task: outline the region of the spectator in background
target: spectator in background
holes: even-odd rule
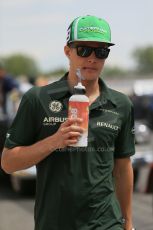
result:
[[[44,76],[38,76],[38,77],[35,82],[35,85],[38,86],[44,86],[49,84],[48,79]]]
[[[8,128],[9,122],[8,114],[6,110],[6,102],[7,94],[13,90],[13,89],[18,87],[18,85],[16,81],[8,74],[7,74],[4,63],[0,60],[0,154],[1,152],[2,151],[5,139],[5,136]],[[0,169],[1,171],[1,167]]]
[[[33,85],[29,80],[28,76],[24,75],[21,75],[19,81],[20,82],[19,87],[19,91],[21,94],[22,95],[27,92],[27,91],[33,87]]]
[[[146,117],[147,115],[147,120],[150,128],[153,130],[153,95],[148,95],[147,99],[148,97],[148,103],[147,114]]]
[[[1,113],[5,114],[7,113],[6,110],[6,97],[8,93],[12,90],[19,87],[18,86],[18,85],[16,80],[12,78],[12,76],[8,74],[5,68],[4,62],[0,61],[0,109]]]

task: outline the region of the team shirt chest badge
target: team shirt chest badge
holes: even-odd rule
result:
[[[60,101],[54,100],[49,103],[49,107],[50,111],[51,111],[55,113],[57,113],[61,111],[63,107],[62,103]]]

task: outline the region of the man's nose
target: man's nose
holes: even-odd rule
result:
[[[88,58],[88,62],[93,63],[95,63],[97,59],[95,55],[95,54],[94,50]]]

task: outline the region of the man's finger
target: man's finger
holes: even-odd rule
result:
[[[80,124],[84,121],[83,120],[82,118],[69,118],[62,124],[68,126],[74,124]]]

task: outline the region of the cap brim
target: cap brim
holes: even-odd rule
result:
[[[113,46],[116,44],[106,41],[107,40],[103,40],[92,38],[82,38],[84,39],[80,39],[69,41],[68,43],[76,42],[79,41],[77,42],[82,41],[87,41],[96,42],[105,43],[109,45],[109,46]]]

